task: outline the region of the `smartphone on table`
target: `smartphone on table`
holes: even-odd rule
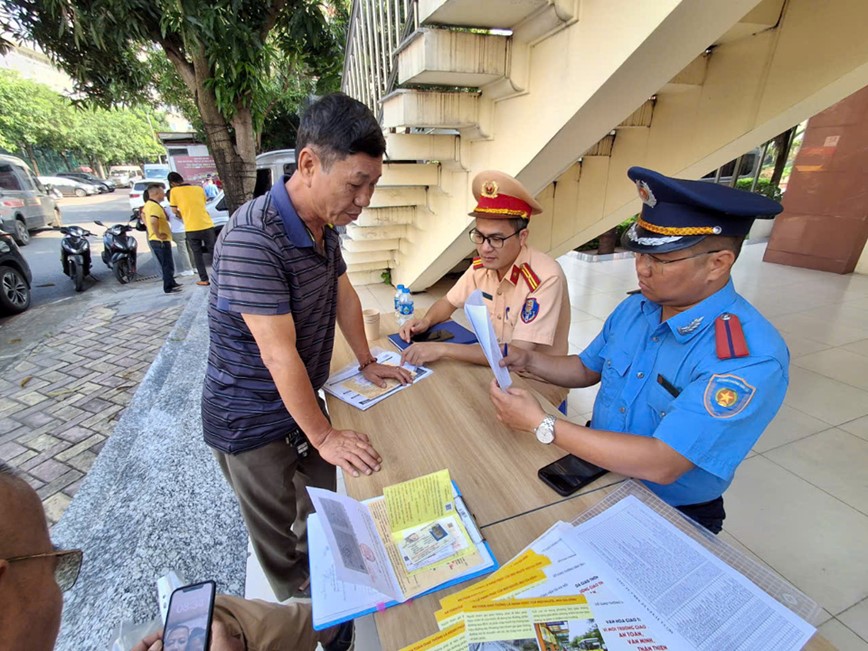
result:
[[[538,475],[541,480],[562,496],[568,496],[607,473],[608,471],[573,455],[567,455],[538,470]]]
[[[210,644],[211,624],[212,620],[216,586],[215,581],[206,581],[201,583],[184,586],[175,590],[171,596],[163,634],[163,651],[208,651]]]
[[[438,329],[434,330],[429,330],[412,336],[411,341],[415,343],[428,342],[444,342],[454,338],[454,335],[446,329]]]

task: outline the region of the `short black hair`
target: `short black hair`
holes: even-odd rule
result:
[[[184,179],[179,173],[175,172],[170,172],[167,177],[167,179],[170,183],[172,182],[179,183],[183,183]]]
[[[519,217],[513,217],[508,219],[508,221],[513,227],[516,233],[527,228],[529,224],[529,220]]]
[[[376,118],[367,106],[343,93],[338,92],[325,96],[310,106],[302,116],[296,139],[296,151],[300,152],[306,146],[314,149],[322,162],[323,168],[327,172],[333,163],[355,154],[362,153],[374,158],[381,158],[387,149],[382,130]]]
[[[0,478],[4,478],[18,477],[14,469],[6,463],[0,460]]]

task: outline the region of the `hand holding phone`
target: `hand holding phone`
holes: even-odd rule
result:
[[[608,471],[573,455],[567,455],[540,469],[537,474],[541,480],[562,496],[568,496],[607,473]]]
[[[210,648],[211,627],[216,586],[215,582],[207,581],[201,583],[180,587],[172,593],[163,634],[163,651],[206,651]]]

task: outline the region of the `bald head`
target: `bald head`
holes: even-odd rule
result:
[[[10,558],[43,554],[51,551],[52,547],[41,501],[36,492],[7,466],[0,462],[0,630],[9,649],[31,649],[35,651],[52,651],[59,629],[62,597],[54,575],[56,558],[31,558],[9,562]]]

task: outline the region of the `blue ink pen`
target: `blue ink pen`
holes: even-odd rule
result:
[[[508,343],[504,343],[503,350],[503,356],[506,357],[508,356]],[[508,305],[505,309],[505,320],[507,325],[509,323],[508,319],[509,313],[509,309]]]

